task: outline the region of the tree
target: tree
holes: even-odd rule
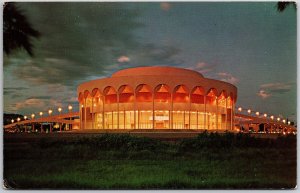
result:
[[[40,35],[40,33],[32,27],[25,15],[16,7],[15,3],[11,2],[8,2],[4,4],[3,16],[3,47],[4,51],[8,56],[14,50],[22,48],[25,49],[30,56],[33,56],[33,46],[31,42],[33,37],[34,38],[38,38]]]
[[[285,1],[283,2],[278,2],[277,5],[277,9],[279,12],[283,12],[289,5],[293,5],[296,10],[296,3],[294,2],[289,2]]]

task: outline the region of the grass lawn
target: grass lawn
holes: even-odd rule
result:
[[[294,188],[296,184],[296,154],[295,139],[274,140],[272,143],[251,138],[250,147],[239,146],[236,137],[230,140],[236,142],[229,146],[225,143],[217,145],[208,144],[217,138],[206,136],[206,144],[204,138],[190,139],[173,144],[166,144],[156,140],[125,135],[106,135],[102,137],[79,138],[67,140],[53,140],[43,139],[35,143],[16,143],[4,145],[4,176],[6,187],[12,189],[258,189],[271,188],[275,189],[286,188]],[[264,144],[269,147],[257,148],[257,144]],[[230,139],[225,136],[223,142]]]

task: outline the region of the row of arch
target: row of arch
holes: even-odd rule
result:
[[[216,88],[210,88],[206,93],[203,87],[199,86],[195,86],[191,91],[184,85],[177,85],[172,92],[169,86],[165,84],[159,84],[153,90],[149,85],[141,84],[134,89],[128,85],[121,85],[118,90],[111,86],[105,87],[101,93],[99,88],[94,88],[91,93],[87,90],[80,92],[78,98],[80,105],[81,128],[97,128],[97,123],[101,125],[98,128],[138,128],[168,128],[205,129],[209,128],[218,129],[233,129],[233,111],[234,100],[232,92],[228,95],[224,89],[219,94]]]
[[[204,99],[203,96],[206,96],[207,100],[211,100],[215,97],[224,98],[230,97],[232,101],[234,98],[231,91],[228,95],[225,90],[221,90],[219,94],[216,88],[210,88],[206,93],[203,87],[199,86],[195,86],[190,93],[187,86],[183,85],[178,85],[174,88],[172,93],[169,86],[165,84],[159,84],[153,89],[148,85],[144,84],[140,84],[134,89],[128,85],[121,85],[117,91],[113,86],[108,86],[103,89],[102,93],[99,88],[94,88],[91,93],[87,90],[80,92],[78,98],[79,102],[83,102],[84,99],[91,97],[95,97],[104,96],[106,97],[105,102],[106,104],[113,103],[129,103],[134,101],[134,96],[136,102],[151,102],[154,92],[154,100],[161,102],[168,102],[172,100],[174,102],[189,102],[196,103],[204,103]]]

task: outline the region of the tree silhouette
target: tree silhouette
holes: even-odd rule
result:
[[[286,2],[278,2],[277,5],[277,9],[279,12],[283,12],[289,5],[293,5],[296,10],[296,3],[294,2],[290,2],[284,1]]]
[[[3,16],[3,47],[4,51],[8,56],[14,50],[22,48],[25,49],[30,56],[33,56],[33,46],[31,42],[33,37],[34,38],[38,38],[40,35],[40,33],[32,27],[25,15],[22,12],[22,11],[17,8],[15,4],[11,2],[8,2],[4,4]]]

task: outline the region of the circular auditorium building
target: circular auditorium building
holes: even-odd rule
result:
[[[111,77],[98,79],[80,84],[78,88],[78,98],[80,106],[80,128],[85,129],[193,129],[222,130],[232,130],[234,126],[233,121],[235,104],[237,97],[237,88],[233,85],[222,81],[205,78],[198,72],[186,69],[172,67],[155,66],[151,67],[141,67],[125,69],[114,73]]]

